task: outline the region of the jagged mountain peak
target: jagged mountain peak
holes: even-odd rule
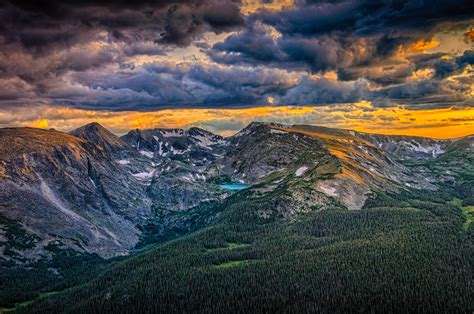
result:
[[[195,135],[201,136],[216,137],[223,138],[222,136],[215,134],[207,130],[197,127],[192,127],[187,130],[187,133],[192,136],[197,136]]]
[[[128,145],[124,141],[107,129],[100,124],[96,122],[92,122],[69,132],[69,134],[87,141],[98,145],[105,149],[110,150],[114,150],[118,148],[123,148]]]
[[[198,135],[223,138],[222,136],[213,133],[209,131],[202,128],[196,127],[192,127],[188,129],[182,128],[161,128],[139,129],[135,129],[130,131],[129,133],[133,133],[147,135],[153,134],[154,135],[162,135],[165,137],[171,137],[194,136],[200,136]]]
[[[101,129],[105,129],[105,127],[103,127],[100,123],[93,121],[95,122],[93,122],[86,124],[80,128],[90,128]]]
[[[273,127],[271,126],[275,127],[279,125],[280,124],[269,122],[267,122],[253,121],[240,131],[230,137],[233,138],[238,138],[242,136],[249,135],[254,133],[258,135],[258,134],[262,134],[266,131],[268,131]]]
[[[197,158],[214,158],[208,155],[213,151],[218,152],[217,146],[223,145],[227,142],[225,138],[221,136],[200,128],[195,127],[188,129],[170,128],[138,129],[132,130],[121,138],[145,157],[152,158],[156,158],[160,159],[164,157],[168,158],[174,156],[180,156],[186,160],[193,160]],[[206,156],[199,153],[204,151]]]
[[[87,124],[73,130],[68,133],[70,134],[77,137],[81,137],[94,135],[107,136],[115,136],[114,134],[97,122],[94,122]]]

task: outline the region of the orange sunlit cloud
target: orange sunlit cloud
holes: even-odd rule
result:
[[[253,13],[260,9],[270,10],[275,11],[281,10],[284,8],[294,5],[294,0],[276,0],[272,1],[254,0],[243,0],[242,3],[241,10],[244,14],[248,14]]]
[[[465,40],[468,42],[474,42],[474,28],[471,28],[471,29],[467,31],[464,35],[465,36]]]
[[[412,44],[409,48],[408,51],[417,53],[418,52],[422,52],[426,50],[434,48],[439,46],[440,44],[438,41],[434,40],[428,40],[430,41],[425,40],[421,40],[417,42]]]
[[[422,39],[418,41],[407,46],[405,45],[400,45],[395,55],[395,58],[399,60],[404,60],[407,56],[415,54],[427,52],[425,51],[436,48],[440,46],[440,42],[436,40],[426,40]]]

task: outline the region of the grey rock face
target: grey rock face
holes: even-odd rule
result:
[[[366,134],[358,133],[364,138],[376,145],[385,152],[398,159],[405,160],[418,160],[435,158],[445,152],[451,141],[439,140],[418,137],[400,136],[389,136],[374,134]]]
[[[197,205],[205,200],[217,199],[222,192],[213,184],[208,183],[209,179],[218,174],[217,165],[221,164],[229,142],[222,137],[198,128],[192,128],[188,130],[174,129],[133,130],[121,138],[137,151],[143,157],[147,159],[149,166],[146,172],[131,173],[146,186],[147,193],[153,200],[155,208],[165,208],[173,210],[185,210]]]
[[[226,156],[224,172],[237,180],[253,183],[258,181],[269,173],[288,170],[306,162],[308,167],[317,164],[324,156],[328,156],[329,152],[318,139],[306,136],[300,134],[283,131],[273,128],[277,124],[252,123],[246,128],[229,139],[231,144]]]
[[[64,245],[80,251],[85,251],[106,257],[124,254],[138,242],[139,231],[135,225],[140,223],[141,217],[149,211],[149,205],[141,196],[139,185],[131,180],[130,176],[117,165],[107,151],[102,150],[81,139],[59,132],[29,129],[2,129],[0,135],[2,142],[18,142],[8,156],[2,153],[0,187],[0,214],[12,220],[20,221],[23,227],[41,239],[60,242]],[[38,245],[48,245],[44,241]]]

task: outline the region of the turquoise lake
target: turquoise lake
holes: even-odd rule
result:
[[[248,186],[247,184],[239,183],[231,183],[227,184],[221,184],[220,187],[225,189],[232,190],[242,190],[248,188]]]

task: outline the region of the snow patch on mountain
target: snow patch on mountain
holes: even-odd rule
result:
[[[158,144],[158,154],[161,156],[163,156],[163,144],[164,143],[160,142]]]
[[[153,158],[154,156],[153,152],[148,151],[144,150],[140,150],[139,153],[144,156],[148,158]]]
[[[161,131],[163,137],[181,137],[185,135],[184,131],[180,129],[176,129],[178,130],[160,130],[160,133]]]
[[[155,170],[154,170],[147,172],[143,172],[132,174],[137,180],[146,181],[150,179],[154,176],[155,172]]]
[[[203,135],[193,135],[192,138],[196,140],[196,144],[201,147],[211,149],[211,147],[209,146],[216,145],[223,145],[227,142],[223,139],[211,134],[205,134]]]
[[[303,166],[299,168],[295,171],[295,175],[298,177],[302,176],[308,169],[308,167],[304,166]]]
[[[183,149],[185,150],[176,149],[173,147],[172,146],[170,150],[171,154],[178,155],[180,155],[185,154],[185,153],[190,151],[190,149]]]
[[[206,180],[206,176],[202,174],[196,173],[189,173],[187,174],[182,176],[181,178],[186,181],[191,182],[200,181],[204,181]]]
[[[328,196],[335,197],[339,196],[337,194],[337,191],[335,187],[327,186],[329,185],[319,184],[318,189],[321,192],[327,195]]]
[[[442,148],[440,144],[435,144],[432,146],[424,146],[418,142],[414,141],[412,142],[402,141],[399,143],[403,144],[410,149],[414,151],[432,155],[434,157],[441,154],[445,152]]]
[[[270,129],[270,133],[273,134],[287,134],[288,132],[280,130],[274,129]]]
[[[207,148],[215,143],[212,138],[211,138],[207,136],[200,135],[196,135],[192,137],[197,140],[196,144],[202,147]]]

